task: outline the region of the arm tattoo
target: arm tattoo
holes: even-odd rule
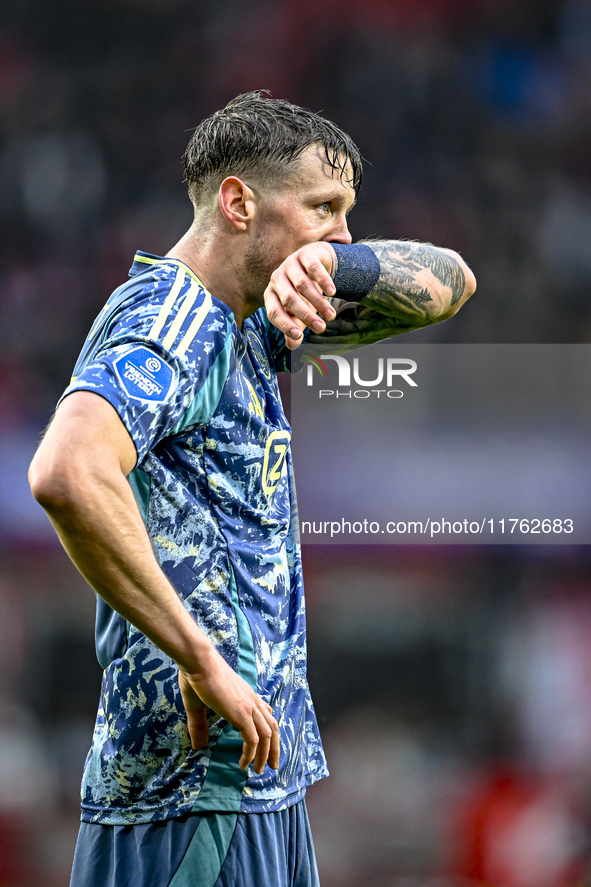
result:
[[[428,244],[402,241],[371,241],[366,243],[374,251],[380,262],[381,268],[380,280],[363,302],[398,318],[401,323],[415,324],[422,319],[429,323],[430,313],[427,306],[433,299],[426,282],[418,279],[420,273],[426,269],[444,286],[451,290],[450,308],[463,296],[466,281],[463,270],[453,257]]]

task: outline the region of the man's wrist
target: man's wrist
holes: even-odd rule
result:
[[[200,678],[210,671],[219,655],[208,637],[201,628],[194,623],[194,629],[189,637],[185,637],[182,652],[178,650],[176,655],[171,656],[180,669],[189,676]]]
[[[336,290],[336,297],[352,301],[360,301],[367,296],[376,285],[380,276],[380,262],[374,251],[367,244],[348,244],[330,243],[336,255],[336,263],[332,275]]]
[[[328,242],[324,242],[324,246],[328,247],[328,249],[331,255],[332,265],[330,269],[327,269],[330,275],[333,279],[338,269],[338,259],[337,254],[334,248],[335,244]]]

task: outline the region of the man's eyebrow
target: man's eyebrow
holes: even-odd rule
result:
[[[317,204],[328,203],[337,203],[343,206],[346,202],[346,196],[340,191],[331,194],[327,193],[322,194],[312,195],[312,201]],[[355,206],[357,202],[357,198],[355,197],[349,208],[346,211],[347,216]]]
[[[352,211],[355,206],[357,202],[357,198],[355,197],[350,206],[346,210],[346,216]],[[342,205],[344,205],[346,201],[345,196],[341,194],[335,200]]]

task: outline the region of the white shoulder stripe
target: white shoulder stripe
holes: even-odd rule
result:
[[[179,346],[177,352],[179,356],[183,356],[194,339],[202,324],[205,318],[209,312],[212,306],[212,298],[209,292],[205,291],[205,297],[203,302]]]
[[[185,333],[176,352],[180,356],[184,355],[197,334],[212,306],[212,298],[209,292],[203,289],[199,281],[189,279],[190,285],[182,300],[172,323],[162,342],[162,346],[167,350],[171,350],[187,317],[194,305],[201,291],[205,294],[203,302]],[[159,338],[166,323],[178,301],[179,296],[186,279],[186,269],[179,268],[170,291],[164,302],[149,334],[149,338],[155,340]]]
[[[185,269],[179,267],[172,287],[162,306],[154,324],[150,332],[149,337],[155,340],[159,337],[167,318],[170,313],[183,285],[185,277]]]
[[[162,343],[163,347],[168,350],[172,348],[182,326],[186,318],[194,304],[200,292],[200,287],[195,281],[191,281],[189,288],[179,307],[176,315]]]

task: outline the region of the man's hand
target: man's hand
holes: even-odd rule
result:
[[[243,749],[239,764],[242,769],[246,769],[252,763],[255,771],[261,775],[267,762],[272,769],[278,769],[280,750],[278,725],[271,708],[238,674],[232,670],[221,656],[212,647],[212,654],[207,665],[195,674],[189,674],[182,670],[179,671],[179,683],[187,715],[189,733],[193,749],[204,748],[208,741],[207,706],[238,730],[243,740]]]
[[[267,314],[271,323],[284,333],[287,346],[292,350],[301,345],[303,330],[308,327],[317,333],[322,333],[326,327],[322,316],[327,320],[335,319],[335,310],[324,296],[335,296],[335,287],[331,276],[336,262],[336,255],[329,242],[316,242],[302,247],[290,255],[273,273],[264,295]]]

